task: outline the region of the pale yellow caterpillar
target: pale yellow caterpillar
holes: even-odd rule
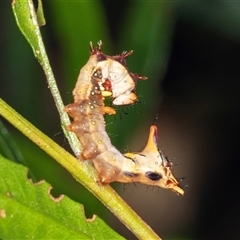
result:
[[[144,184],[158,186],[170,190],[182,196],[184,192],[180,187],[178,182],[173,175],[171,169],[172,165],[163,155],[158,149],[156,144],[157,132],[156,126],[151,126],[147,145],[143,151],[139,153],[127,153],[123,155],[112,145],[105,128],[104,113],[111,113],[111,108],[104,106],[102,90],[102,84],[106,78],[109,79],[107,75],[103,76],[103,71],[106,75],[106,65],[98,65],[98,62],[92,65],[88,62],[81,71],[75,88],[73,91],[75,102],[65,107],[66,112],[75,120],[67,127],[69,131],[75,132],[83,146],[83,151],[80,157],[83,159],[91,159],[99,175],[99,180],[102,184],[106,184],[117,181],[126,183],[131,182],[139,182]],[[116,92],[119,93],[114,95],[115,87],[120,85],[120,81],[110,89],[113,93],[115,100],[123,95],[125,100],[132,101],[131,96],[132,86],[131,81],[126,84],[131,86],[127,91]],[[118,78],[114,78],[114,68],[111,71],[111,81]],[[116,64],[111,63],[112,66]]]

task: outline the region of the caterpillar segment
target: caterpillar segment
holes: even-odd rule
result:
[[[98,82],[101,80],[102,76],[101,70],[99,68],[91,75],[90,80],[87,85],[85,81],[81,81],[81,84],[78,83],[77,90],[75,87],[74,103],[65,106],[65,110],[74,120],[67,128],[68,132],[69,131],[75,132],[83,146],[83,151],[81,156],[78,156],[83,159],[92,159],[102,152],[106,151],[109,147],[110,140],[105,130],[105,126],[104,115],[107,111],[108,114],[113,112],[114,115],[113,109],[104,105],[103,99]]]

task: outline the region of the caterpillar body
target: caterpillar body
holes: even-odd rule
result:
[[[110,107],[105,106],[103,101],[104,97],[102,93],[102,85],[109,76],[102,73],[107,72],[104,66],[95,62],[93,65],[87,63],[80,72],[81,78],[79,77],[75,88],[73,91],[74,99],[74,103],[70,104],[65,107],[66,112],[73,118],[73,122],[69,125],[67,129],[75,133],[78,137],[83,146],[83,151],[80,157],[83,159],[91,159],[96,170],[99,176],[99,180],[102,184],[106,184],[117,181],[125,183],[132,182],[139,182],[144,184],[158,186],[170,190],[182,196],[184,192],[180,187],[178,182],[171,172],[172,165],[163,155],[158,149],[156,144],[157,134],[157,126],[151,126],[147,145],[142,152],[121,154],[112,144],[106,132],[105,123],[103,115],[112,111]],[[132,86],[128,81],[128,85],[132,87],[125,91],[120,94],[114,94],[115,85],[108,89],[116,99],[123,96],[132,101],[127,95],[133,90]],[[111,84],[115,76],[112,68]],[[116,61],[112,59],[111,61]]]

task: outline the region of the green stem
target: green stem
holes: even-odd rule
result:
[[[48,58],[42,38],[39,26],[38,19],[34,8],[32,0],[16,0],[12,2],[13,12],[18,26],[22,33],[25,37],[29,43],[32,48],[34,55],[42,67],[46,76],[47,82],[50,90],[55,102],[58,112],[59,112],[61,124],[65,135],[68,140],[71,147],[75,155],[78,156],[80,155],[82,148],[75,134],[71,133],[72,132],[65,131],[65,127],[70,124],[70,120],[67,114],[64,110],[64,105],[58,89],[54,75],[50,64]],[[43,15],[43,11],[42,9],[38,11]],[[43,4],[39,4],[40,8]]]

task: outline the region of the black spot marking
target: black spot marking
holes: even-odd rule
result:
[[[162,177],[162,175],[158,173],[149,171],[145,173],[145,176],[148,178],[153,181],[157,181],[161,179]]]

